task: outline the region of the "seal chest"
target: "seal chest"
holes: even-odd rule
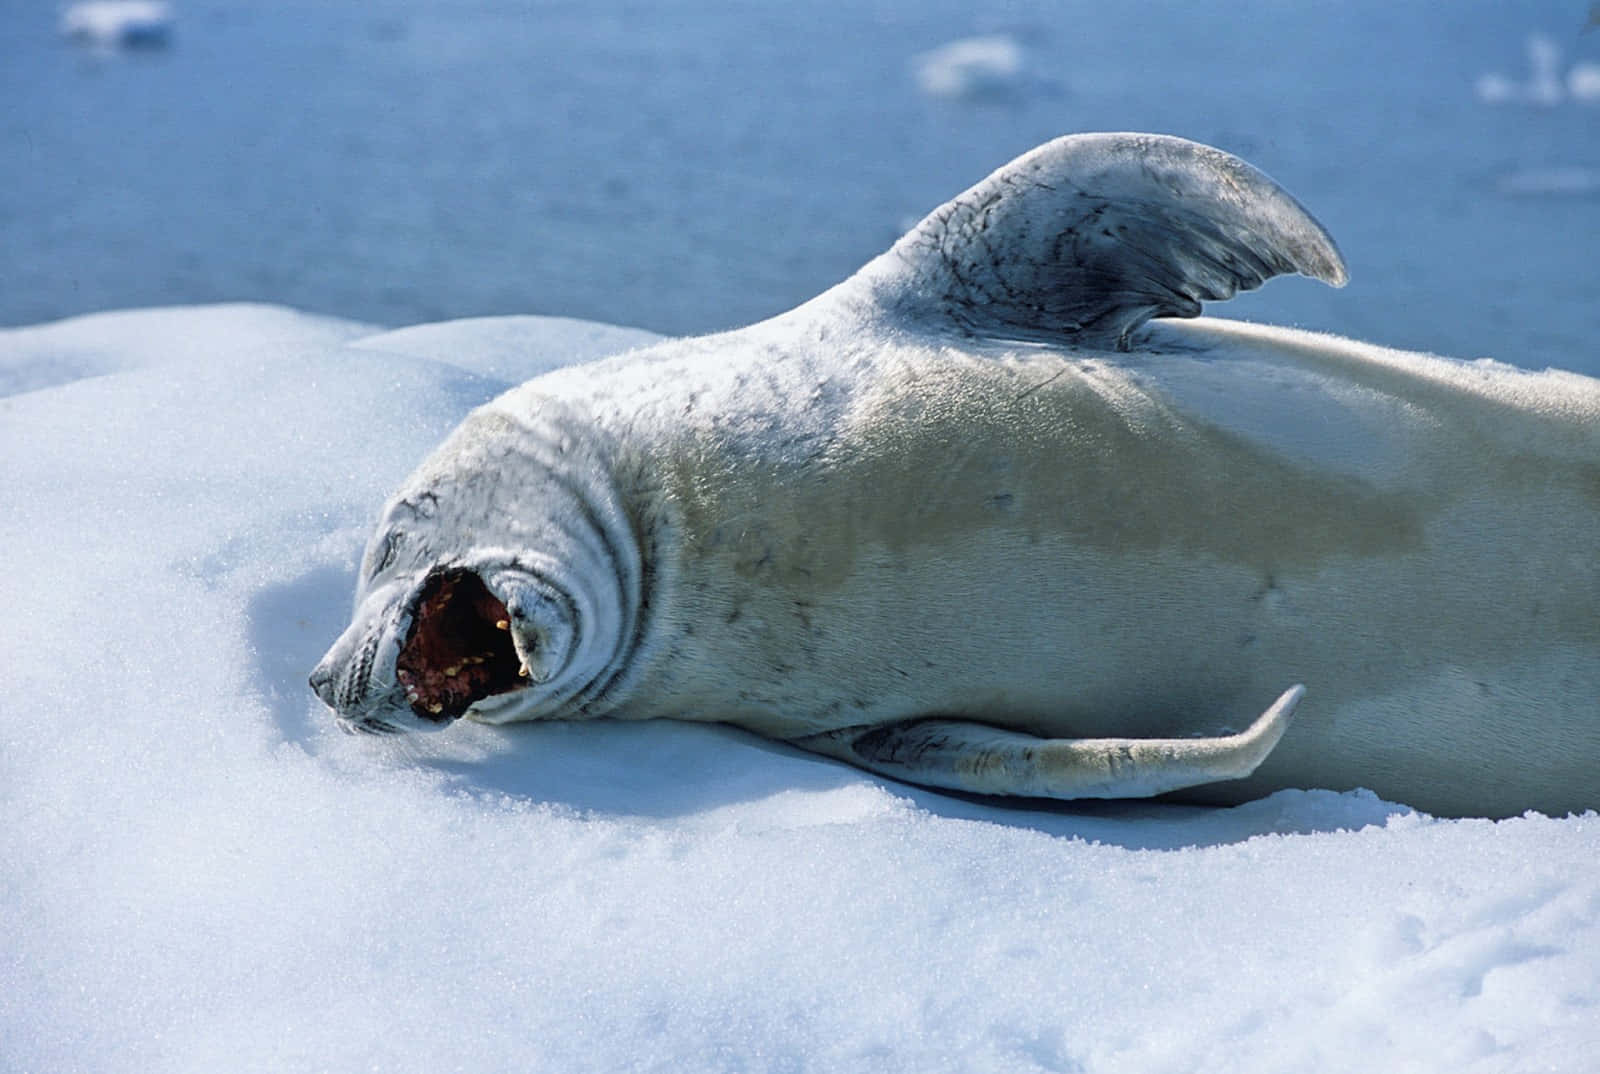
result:
[[[1195,143],[1149,135],[1080,135],[1043,145],[944,206],[849,280],[788,314],[737,332],[672,342],[532,380],[475,412],[391,501],[367,554],[352,625],[313,674],[313,687],[351,727],[396,731],[472,719],[671,718],[724,721],[901,779],[969,791],[1073,798],[1187,793],[1229,802],[1285,786],[1365,786],[1434,811],[1503,813],[1589,807],[1600,740],[1592,699],[1600,688],[1600,592],[1593,535],[1600,520],[1600,384],[1582,377],[1465,365],[1289,331],[1215,322],[1149,325],[1290,271],[1342,285],[1346,272],[1331,239],[1280,187],[1241,161]]]

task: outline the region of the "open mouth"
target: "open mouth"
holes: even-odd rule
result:
[[[477,700],[516,689],[527,681],[519,675],[520,662],[509,631],[509,615],[505,606],[471,571],[450,571],[433,575],[424,583],[407,637],[396,661],[397,677],[415,714],[424,719],[442,722],[459,717]]]

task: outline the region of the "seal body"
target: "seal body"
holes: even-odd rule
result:
[[[855,277],[789,314],[737,332],[673,342],[534,379],[475,412],[393,499],[367,556],[355,621],[312,678],[320,694],[352,725],[403,730],[464,714],[487,720],[614,717],[724,721],[904,779],[979,792],[1103,797],[1180,791],[1192,799],[1231,803],[1284,787],[1363,787],[1437,813],[1498,815],[1600,806],[1600,381],[1408,354],[1325,336],[1208,319],[1143,325],[1290,269],[1342,283],[1344,271],[1330,240],[1279,190],[1204,178],[1239,203],[1173,195],[1170,177],[1119,201],[1069,147],[1032,171],[1025,157],[940,211]],[[1193,144],[1102,135],[1140,164]]]

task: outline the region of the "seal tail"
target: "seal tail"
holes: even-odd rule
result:
[[[1018,158],[930,214],[888,251],[861,271],[877,302],[907,316],[940,318],[975,336],[1057,340],[1127,350],[1131,333],[1151,317],[1197,317],[1203,300],[1224,300],[1282,273],[1298,273],[1343,287],[1349,276],[1333,239],[1303,207],[1267,175],[1225,152],[1177,137],[1128,133],[1096,133],[1060,137]]]
[[[841,759],[885,776],[928,786],[975,793],[1073,799],[1096,798],[1141,798],[1250,775],[1276,746],[1305,690],[1298,684],[1285,691],[1249,728],[1238,734],[1208,738],[1158,739],[1048,739],[971,722],[942,719],[921,720],[874,729],[853,728],[793,740],[795,746]]]

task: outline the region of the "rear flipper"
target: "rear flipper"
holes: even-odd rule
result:
[[[1297,684],[1286,691],[1246,731],[1225,737],[1169,739],[1047,739],[977,723],[944,719],[927,719],[875,728],[848,728],[792,741],[801,748],[850,762],[875,773],[921,785],[984,794],[1058,798],[1140,798],[1250,775],[1278,743],[1305,688]]]

